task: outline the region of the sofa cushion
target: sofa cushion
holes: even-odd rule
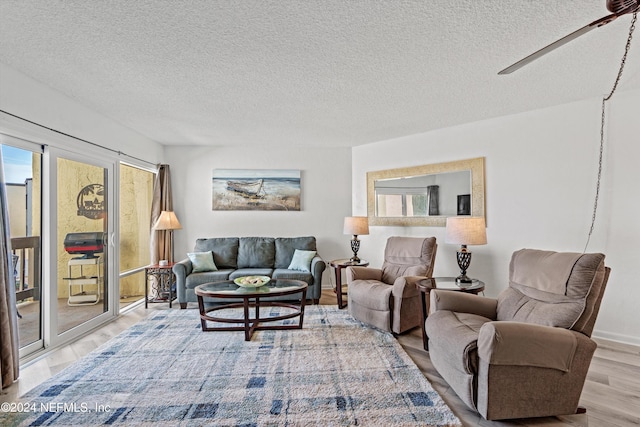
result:
[[[229,274],[235,270],[228,269],[211,272],[192,273],[186,276],[185,285],[186,289],[192,289],[199,285],[203,284],[217,281],[221,281],[229,279]]]
[[[282,238],[275,238],[275,263],[274,267],[277,269],[287,269],[291,262],[296,249],[303,250],[315,251],[317,250],[315,237],[311,236],[306,237]]]
[[[312,259],[316,256],[316,251],[307,251],[295,249],[294,255],[288,268],[290,270],[295,270],[311,272],[310,268]]]
[[[273,268],[275,260],[275,239],[266,237],[243,237],[239,239],[238,262],[237,268]]]
[[[285,269],[274,269],[272,276],[273,279],[289,279],[300,280],[305,282],[311,286],[314,280],[312,274],[309,272],[295,270]]]
[[[199,252],[212,251],[213,255],[214,261],[218,269],[237,268],[238,262],[239,238],[201,238],[196,240],[194,252]]]
[[[214,262],[213,255],[211,251],[201,252],[188,253],[187,255],[192,264],[192,272],[195,273],[199,272],[216,271],[218,270]]]

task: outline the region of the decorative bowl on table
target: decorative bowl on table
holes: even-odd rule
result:
[[[236,285],[243,287],[258,287],[262,286],[266,284],[270,281],[270,276],[245,276],[243,277],[239,277],[233,280]]]

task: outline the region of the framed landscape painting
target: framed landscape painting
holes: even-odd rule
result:
[[[271,210],[300,211],[300,195],[301,191],[299,170],[288,170],[266,169],[257,170],[243,169],[214,169],[212,181],[212,210]]]

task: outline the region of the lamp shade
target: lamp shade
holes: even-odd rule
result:
[[[155,223],[153,227],[154,230],[171,230],[182,229],[181,225],[173,211],[162,211],[160,215]]]
[[[446,243],[465,245],[482,245],[487,244],[485,219],[481,217],[464,217],[449,217],[446,221],[446,232],[445,239]]]
[[[345,217],[344,222],[344,228],[343,233],[350,235],[369,235],[368,217],[358,216],[353,217]]]

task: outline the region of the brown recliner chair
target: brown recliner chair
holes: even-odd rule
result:
[[[392,236],[387,241],[382,269],[363,267],[348,267],[346,272],[348,287],[348,311],[356,319],[385,331],[400,334],[421,324],[421,300],[420,293],[414,284],[416,280],[432,276],[437,248],[435,237],[423,238]]]
[[[514,253],[510,262],[510,286],[495,299],[460,293],[435,290],[431,292],[431,312],[424,325],[429,339],[430,359],[437,370],[464,402],[489,420],[576,414],[581,393],[593,353],[598,345],[590,338],[610,271],[605,265],[603,254],[563,253],[524,249]]]

